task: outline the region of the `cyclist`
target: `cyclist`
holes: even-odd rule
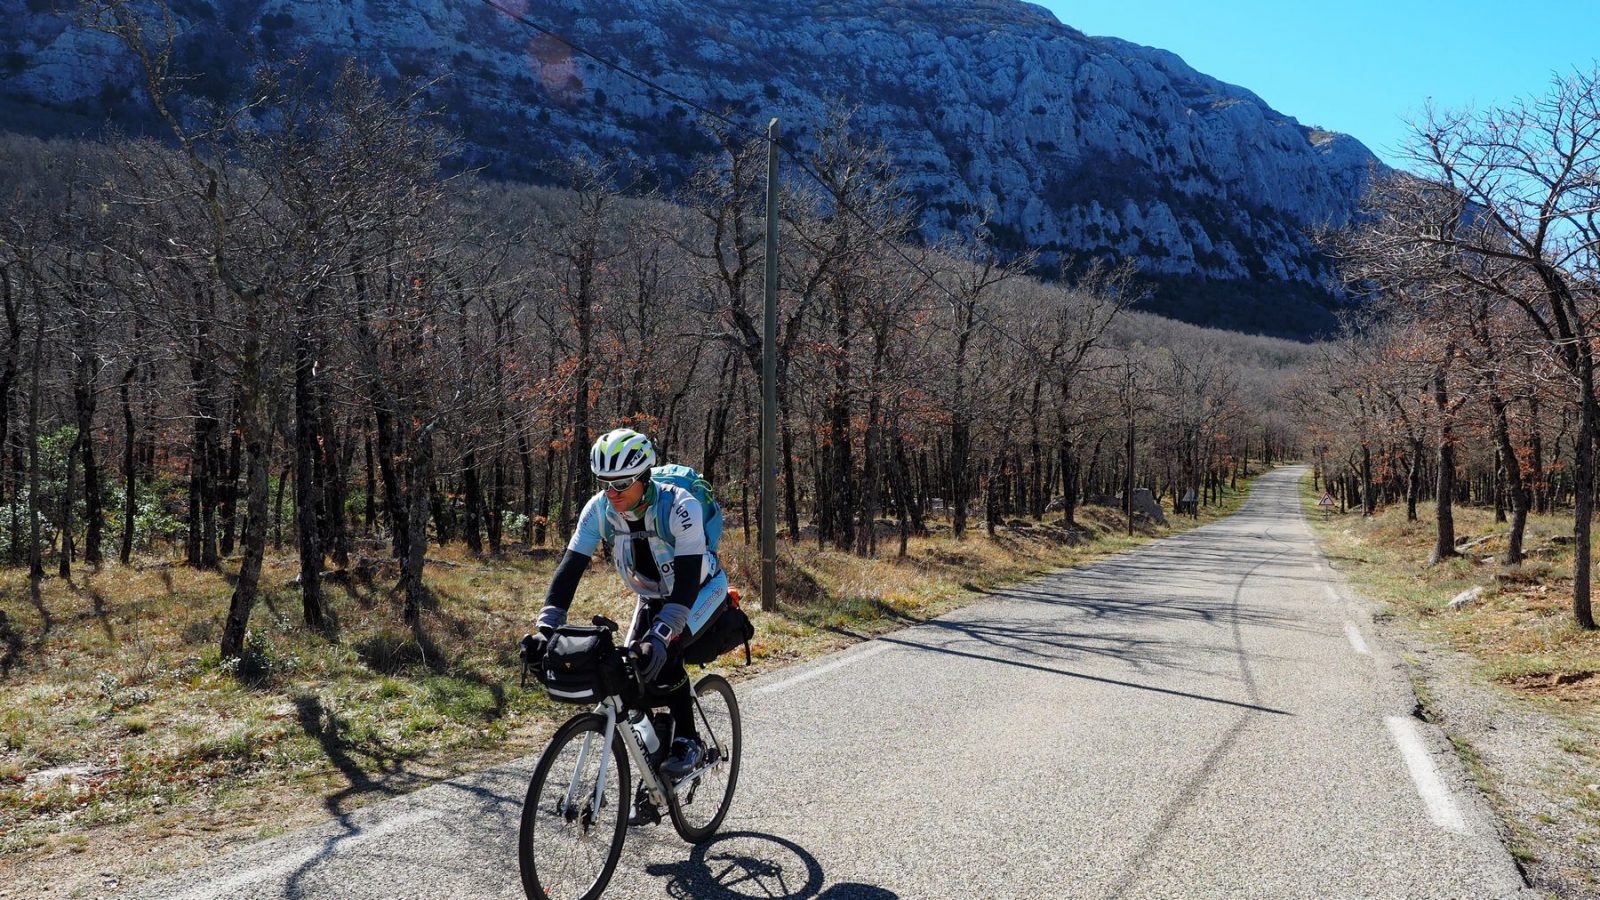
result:
[[[692,695],[682,653],[720,608],[728,592],[727,576],[707,546],[701,503],[686,490],[650,478],[657,454],[647,436],[626,427],[603,434],[592,446],[589,464],[602,489],[588,501],[550,584],[538,622],[538,633],[523,639],[532,659],[541,657],[555,628],[564,623],[579,580],[601,543],[606,540],[622,582],[647,602],[648,616],[639,616],[629,640],[640,678],[666,701],[674,723],[674,739],[660,769],[667,778],[679,779],[693,771],[705,754],[694,721]],[[663,521],[671,534],[657,534]]]

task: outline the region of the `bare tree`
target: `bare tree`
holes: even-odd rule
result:
[[[1574,524],[1576,551],[1572,612],[1580,628],[1596,628],[1590,603],[1591,533],[1595,483],[1595,436],[1600,422],[1591,321],[1597,298],[1593,285],[1600,270],[1600,223],[1594,214],[1600,165],[1600,68],[1556,78],[1544,96],[1476,114],[1447,114],[1431,109],[1417,126],[1411,154],[1423,177],[1399,175],[1375,182],[1368,200],[1373,214],[1360,232],[1369,259],[1384,260],[1385,269],[1371,273],[1382,283],[1425,280],[1498,297],[1518,311],[1568,377],[1578,417],[1574,458]]]

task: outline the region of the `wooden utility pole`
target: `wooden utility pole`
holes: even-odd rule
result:
[[[776,473],[779,464],[776,447],[777,394],[777,307],[776,298],[778,271],[777,243],[778,239],[778,118],[773,118],[769,123],[767,138],[768,162],[767,183],[764,306],[762,356],[762,398],[760,464],[761,470],[760,520],[761,590],[762,609],[770,611],[778,609],[779,603],[776,593],[776,512],[777,506]]]
[[[1132,536],[1134,532],[1134,503],[1133,499],[1135,455],[1135,436],[1133,390],[1134,379],[1131,354],[1126,364],[1124,392],[1126,419],[1126,469],[1124,493],[1127,513],[1126,530],[1128,535]]]

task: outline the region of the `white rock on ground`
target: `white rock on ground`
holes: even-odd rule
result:
[[[1448,604],[1448,608],[1453,609],[1459,609],[1477,600],[1482,594],[1485,589],[1481,586],[1476,586],[1463,591],[1454,597]]]

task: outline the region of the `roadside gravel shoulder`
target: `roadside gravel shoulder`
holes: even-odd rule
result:
[[[1409,680],[1417,711],[1448,738],[1493,816],[1502,840],[1530,886],[1547,897],[1600,900],[1600,634],[1576,627],[1570,610],[1572,551],[1570,514],[1530,515],[1524,540],[1527,558],[1522,564],[1503,564],[1507,525],[1495,521],[1489,508],[1454,506],[1457,556],[1428,564],[1438,534],[1432,503],[1420,502],[1412,519],[1401,505],[1381,506],[1373,516],[1317,508],[1320,487],[1309,474],[1301,483],[1304,514],[1327,561],[1360,601],[1359,614],[1394,654],[1400,675]]]
[[[1479,663],[1469,655],[1440,646],[1401,623],[1379,613],[1373,617],[1381,635],[1400,650],[1411,674],[1421,713],[1445,732],[1499,817],[1503,839],[1529,884],[1550,896],[1561,898],[1600,898],[1600,848],[1585,825],[1600,805],[1600,788],[1595,785],[1597,765],[1589,752],[1600,745],[1592,709],[1586,718],[1548,704],[1516,697],[1484,680]]]

